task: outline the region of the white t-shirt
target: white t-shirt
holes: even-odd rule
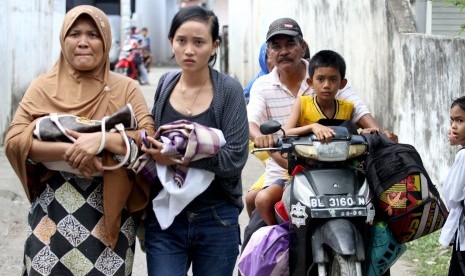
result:
[[[458,236],[460,244],[457,243],[457,250],[461,251],[465,251],[465,226],[460,223],[460,217],[463,209],[462,204],[465,198],[465,150],[460,150],[457,154],[454,162],[448,174],[443,183],[442,192],[446,204],[449,210],[449,214],[447,218],[446,222],[441,230],[441,234],[438,241],[444,246],[449,246],[449,244],[453,242],[457,229],[460,231]]]

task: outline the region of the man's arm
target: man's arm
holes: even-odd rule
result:
[[[369,113],[365,115],[356,123],[363,129],[365,129],[364,132],[371,132],[378,131],[382,133],[394,142],[397,143],[398,141],[398,136],[393,132],[387,129],[383,130],[380,128],[372,116]]]
[[[353,116],[352,121],[362,128],[367,128],[371,131],[380,131],[396,143],[398,142],[398,136],[390,130],[382,130],[370,113],[366,105],[362,102],[360,97],[355,93],[349,85],[347,85],[337,93],[337,98],[347,100],[354,103],[354,112]]]
[[[274,143],[273,136],[271,135],[263,135],[260,131],[258,125],[252,122],[249,122],[249,128],[250,138],[253,142],[254,140],[255,147],[259,148],[274,147]],[[268,152],[268,153],[273,160],[279,165],[284,168],[287,168],[287,160],[281,156],[282,155],[278,152]]]
[[[380,128],[376,121],[375,120],[371,115],[372,114],[368,113],[364,115],[358,120],[357,125],[362,128],[373,128],[378,129]]]

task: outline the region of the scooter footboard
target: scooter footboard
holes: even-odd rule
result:
[[[365,261],[365,256],[364,241],[358,229],[354,226],[352,222],[346,219],[334,219],[320,225],[314,230],[312,237],[312,247],[313,259],[315,263],[321,263],[325,261],[324,249],[323,247],[325,244],[341,255],[355,255],[356,261]]]

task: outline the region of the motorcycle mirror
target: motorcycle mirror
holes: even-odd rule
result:
[[[280,130],[282,130],[284,134],[285,134],[281,127],[281,124],[278,122],[274,120],[270,120],[260,125],[260,129],[261,133],[266,135],[275,133],[276,132]]]

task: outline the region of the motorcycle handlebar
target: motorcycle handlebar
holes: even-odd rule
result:
[[[275,147],[259,148],[257,148],[254,144],[254,149],[250,151],[252,154],[256,152],[265,151],[281,151],[282,149],[282,140],[278,138],[273,140],[275,141],[273,142],[274,146]]]

